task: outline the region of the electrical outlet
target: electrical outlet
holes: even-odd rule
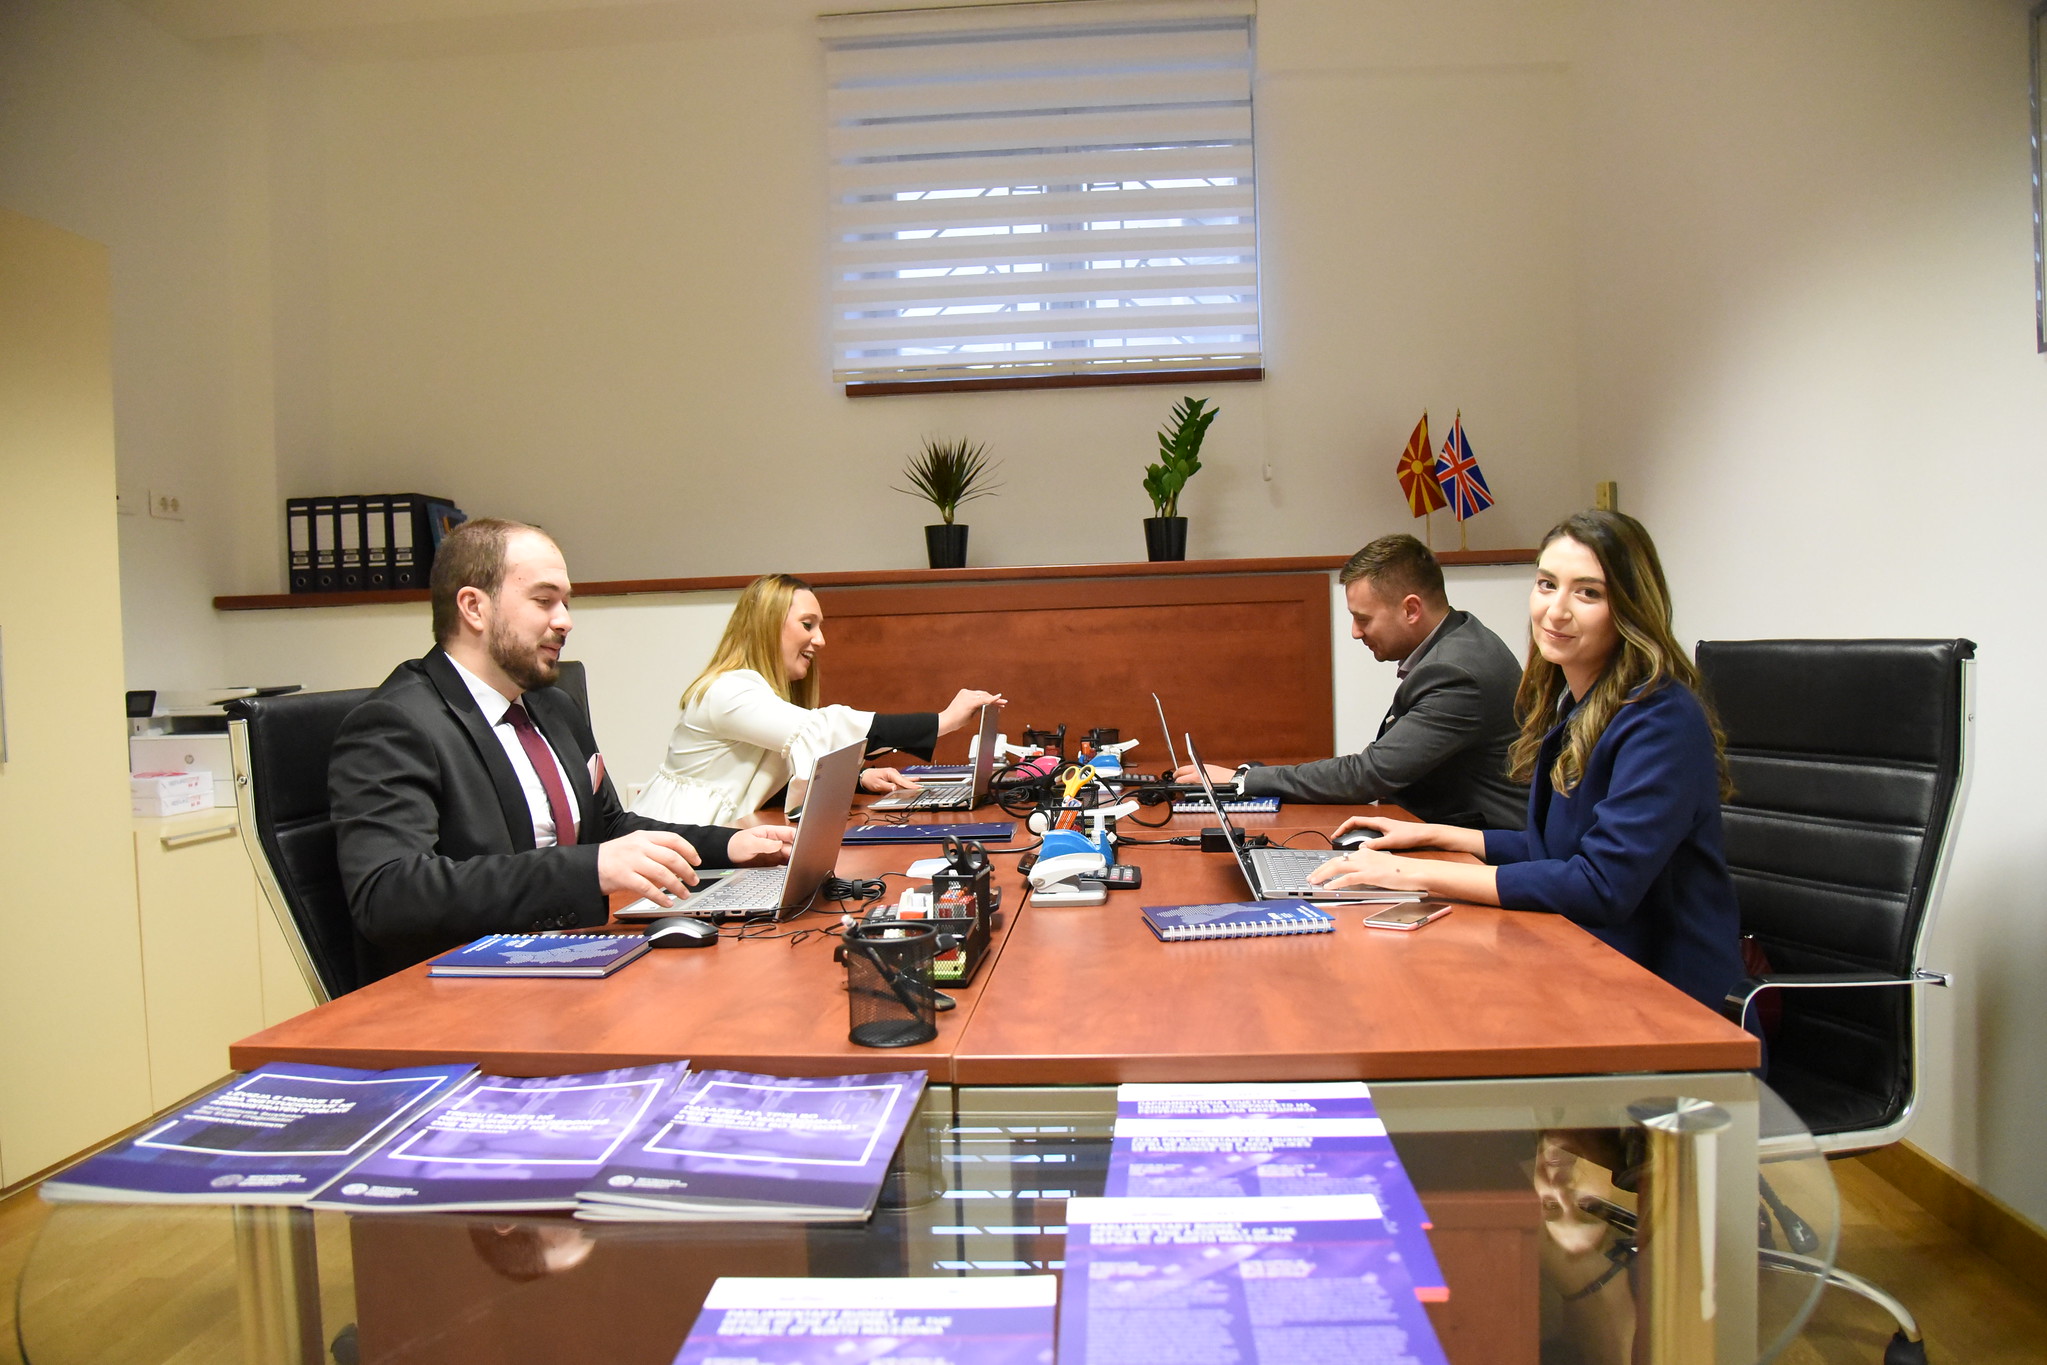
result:
[[[183,520],[182,502],[178,494],[164,490],[151,488],[148,495],[149,514],[154,518],[177,521]]]

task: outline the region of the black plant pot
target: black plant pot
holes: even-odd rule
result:
[[[1184,561],[1186,557],[1187,517],[1147,517],[1143,521],[1148,560],[1153,562]]]
[[[935,524],[924,527],[930,568],[960,568],[965,566],[969,526],[963,524]]]

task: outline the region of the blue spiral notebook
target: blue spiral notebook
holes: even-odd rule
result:
[[[1163,941],[1173,941],[1249,937],[1265,937],[1334,931],[1334,920],[1328,913],[1302,900],[1277,900],[1198,905],[1141,907],[1141,912],[1148,927]]]
[[[846,844],[938,843],[948,837],[993,842],[1008,842],[1014,837],[1014,821],[976,823],[927,823],[868,825],[852,826],[845,831],[841,841]]]

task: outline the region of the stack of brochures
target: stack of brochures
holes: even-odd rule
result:
[[[888,1167],[926,1085],[923,1072],[803,1078],[778,1078],[731,1071],[710,1071],[688,1075],[634,1138],[578,1196],[578,1218],[615,1221],[702,1220],[859,1221],[871,1214]]]
[[[387,1071],[362,1071],[308,1064],[272,1063],[243,1075],[148,1127],[141,1133],[43,1182],[42,1197],[53,1202],[301,1204],[353,1166],[436,1097],[451,1092],[476,1073],[470,1066],[443,1066]]]
[[[1448,1298],[1448,1289],[1426,1237],[1426,1216],[1362,1081],[1317,1083],[1133,1084],[1121,1085],[1104,1199],[1072,1199],[1067,1204],[1066,1297],[1061,1309],[1060,1359],[1070,1365],[1113,1365],[1143,1357],[1142,1341],[1168,1315],[1190,1356],[1261,1363],[1367,1359],[1392,1365],[1435,1365],[1445,1359],[1421,1303]]]
[[[859,1221],[871,1214],[890,1162],[927,1083],[923,1072],[820,1078],[782,1078],[721,1071],[694,1073],[678,1062],[543,1079],[493,1077],[461,1065],[378,1072],[274,1062],[237,1079],[128,1140],[43,1183],[50,1201],[258,1203],[382,1211],[575,1211],[578,1216],[612,1220]]]
[[[1038,1365],[1051,1360],[1057,1285],[1054,1275],[1008,1277],[779,1279],[723,1277],[714,1283],[674,1365],[710,1365],[714,1362],[773,1362],[777,1365],[844,1365],[848,1362],[915,1359],[921,1365]]]

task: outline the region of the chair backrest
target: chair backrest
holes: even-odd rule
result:
[[[584,663],[578,660],[559,660],[558,665],[558,676],[554,685],[577,703],[587,726],[591,725],[591,716],[586,669]]]
[[[328,772],[331,751],[344,718],[372,693],[370,689],[239,699],[228,706],[244,838],[265,893],[317,1001],[330,999],[365,985],[358,949],[360,941],[350,915],[336,857],[336,840],[329,809]]]
[[[1777,974],[1880,973],[1903,978],[1914,972],[1935,910],[1967,783],[1971,642],[1964,640],[1779,640],[1700,643],[1696,658],[1724,729],[1735,794],[1723,807],[1727,854],[1744,925]],[[1879,1131],[1908,1117],[1916,1087],[1914,988],[1781,989],[1782,1018],[1770,1040],[1770,1081],[1816,1134]]]

